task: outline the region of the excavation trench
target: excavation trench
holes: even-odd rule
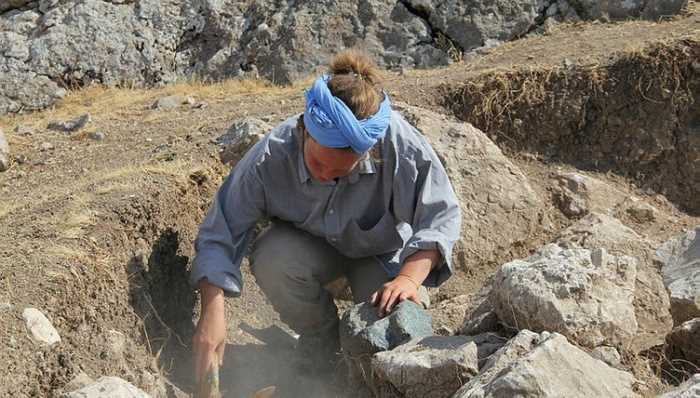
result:
[[[700,171],[698,164],[700,147],[700,72],[696,60],[700,58],[700,42],[684,41],[618,57],[606,66],[557,68],[553,70],[516,70],[482,75],[459,86],[441,86],[444,105],[450,112],[480,128],[507,153],[532,153],[545,163],[567,163],[579,169],[615,173],[627,177],[651,192],[660,193],[692,215],[700,215]],[[197,298],[187,282],[197,228],[227,168],[213,161],[204,167],[177,178],[159,177],[160,184],[151,183],[132,200],[120,202],[104,225],[119,224],[123,233],[115,236],[106,228],[102,236],[121,257],[119,265],[127,279],[110,291],[96,290],[96,307],[109,306],[108,295],[124,295],[114,307],[97,310],[117,320],[111,320],[112,327],[121,327],[136,344],[130,351],[130,367],[137,369],[150,369],[165,376],[166,382],[152,382],[152,392],[166,396],[177,396],[177,391],[192,391],[193,375],[190,343],[198,310]],[[246,291],[241,298],[227,301],[229,343],[222,375],[222,386],[229,396],[250,396],[253,391],[271,384],[280,386],[284,396],[312,396],[311,390],[316,389],[326,396],[337,392],[328,380],[303,380],[289,368],[293,347],[283,344],[276,345],[240,330],[242,320],[253,330],[262,330],[281,323],[249,275],[245,272]],[[533,250],[553,233],[515,248],[506,248],[502,256],[493,261],[496,265]],[[140,385],[148,384],[138,374],[131,380]],[[57,384],[63,384],[72,375],[65,375]],[[301,384],[306,389],[305,394],[296,390]],[[562,218],[561,214],[548,214],[554,218]]]
[[[583,170],[610,172],[629,178],[649,193],[660,193],[690,215],[700,215],[700,114],[700,42],[688,39],[662,44],[612,57],[606,64],[589,66],[566,65],[549,69],[524,68],[486,73],[459,85],[443,85],[441,89],[444,107],[459,118],[477,126],[508,153],[527,152],[548,163],[566,163]]]

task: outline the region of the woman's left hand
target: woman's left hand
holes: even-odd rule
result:
[[[378,307],[378,316],[383,317],[390,313],[395,305],[404,300],[410,300],[419,303],[418,293],[416,284],[408,278],[399,275],[394,279],[386,283],[376,292],[370,298],[371,304]]]

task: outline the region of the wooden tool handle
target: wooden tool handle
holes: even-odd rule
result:
[[[213,363],[207,372],[206,376],[201,380],[196,389],[195,398],[222,398],[219,387],[219,368],[217,363]]]

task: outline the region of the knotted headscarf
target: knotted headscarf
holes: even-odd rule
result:
[[[353,113],[343,101],[332,94],[328,87],[329,75],[323,75],[316,79],[310,89],[306,91],[306,100],[304,116],[304,125],[313,138],[321,145],[333,148],[351,147],[354,151],[360,154],[367,152],[377,141],[384,137],[391,118],[391,107],[389,97],[384,92],[384,98],[375,114],[363,120],[358,120]]]

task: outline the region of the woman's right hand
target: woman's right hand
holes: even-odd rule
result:
[[[196,381],[198,385],[205,377],[212,364],[222,365],[226,336],[226,329],[224,299],[223,289],[210,284],[205,280],[201,280],[199,284],[202,308],[200,317],[193,338],[193,345]]]

